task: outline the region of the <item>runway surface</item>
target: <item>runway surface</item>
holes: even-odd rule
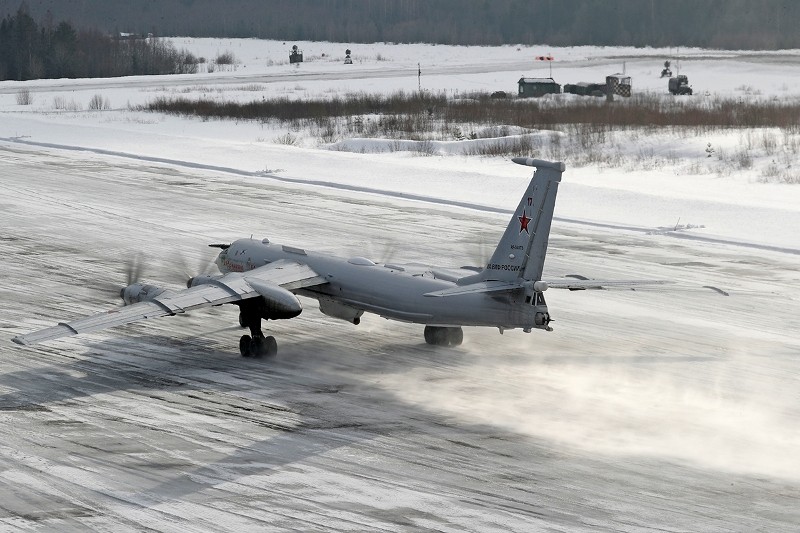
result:
[[[367,317],[358,327],[322,316],[310,300],[298,319],[268,324],[280,347],[275,359],[251,360],[238,357],[235,308],[222,307],[33,347],[17,347],[9,341],[15,335],[116,306],[114,286],[125,285],[124,262],[141,251],[147,280],[180,282],[181,254],[198,266],[214,256],[204,245],[252,235],[312,249],[446,265],[475,263],[482,243],[494,243],[506,224],[505,216],[357,193],[56,150],[0,145],[0,255],[0,528],[9,530],[196,531],[732,531],[796,531],[800,522],[800,386],[800,314],[797,256],[565,224],[554,225],[546,271],[552,276],[575,273],[596,277],[675,278],[687,287],[716,286],[731,290],[730,298],[708,290],[663,293],[547,292],[555,332],[529,334],[469,328],[459,349],[432,348],[422,341],[422,327]]]

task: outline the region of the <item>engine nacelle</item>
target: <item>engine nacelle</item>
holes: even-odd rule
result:
[[[285,319],[291,319],[302,313],[302,305],[296,296],[289,291],[275,284],[252,278],[245,278],[245,280],[262,298],[260,309],[262,318],[270,320]]]
[[[134,283],[124,288],[120,291],[120,295],[126,305],[152,300],[158,296],[167,292],[167,289],[151,285],[139,283]]]
[[[356,325],[360,324],[360,318],[365,311],[338,302],[329,298],[319,298],[319,307],[321,312],[329,316],[350,322]]]

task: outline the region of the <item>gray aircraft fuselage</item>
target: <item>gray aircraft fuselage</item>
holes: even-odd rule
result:
[[[454,276],[442,270],[414,265],[410,267],[378,264],[360,257],[347,259],[254,239],[239,239],[221,252],[216,263],[222,273],[245,272],[279,260],[295,261],[307,265],[325,279],[328,283],[296,291],[300,295],[320,300],[322,311],[327,299],[357,311],[366,311],[394,320],[437,326],[492,326],[504,329],[519,328],[538,328],[535,322],[536,312],[547,313],[547,308],[542,294],[533,299],[534,306],[526,302],[524,290],[488,294],[482,293],[456,295],[443,298],[427,296],[424,294],[456,287]],[[339,316],[346,320],[350,316]]]
[[[557,193],[565,167],[564,163],[528,158],[513,158],[514,163],[537,168],[486,265],[478,268],[444,269],[416,264],[400,265],[375,263],[362,257],[344,258],[273,243],[268,240],[240,239],[228,244],[209,244],[222,250],[216,260],[221,275],[200,275],[188,279],[186,289],[174,290],[143,283],[132,274],[127,286],[120,289],[120,296],[126,305],[122,308],[77,319],[12,338],[16,344],[28,345],[131,323],[140,320],[174,315],[212,306],[231,304],[239,306],[239,325],[250,330],[239,338],[239,351],[243,357],[273,356],[278,352],[275,337],[263,335],[262,321],[290,319],[300,315],[304,307],[296,295],[317,299],[321,313],[358,325],[364,312],[370,312],[388,319],[425,325],[424,338],[427,345],[458,346],[464,341],[461,326],[490,326],[500,330],[513,329],[553,331],[548,325],[551,320],[543,293],[550,288],[577,290],[616,288],[633,288],[644,285],[664,285],[667,280],[596,280],[575,275],[559,280],[545,280],[542,276]]]
[[[277,354],[275,337],[263,335],[262,320],[292,319],[304,309],[297,295],[317,299],[321,313],[358,325],[364,312],[370,312],[388,319],[425,325],[424,336],[427,345],[456,346],[463,342],[462,326],[487,326],[505,329],[541,330],[552,331],[548,324],[551,320],[543,293],[550,285],[542,276],[558,186],[565,168],[563,163],[516,157],[513,162],[536,169],[488,262],[480,268],[445,269],[415,264],[401,265],[377,264],[360,256],[348,259],[251,238],[209,245],[222,250],[216,260],[221,275],[202,275],[189,278],[186,289],[174,290],[140,282],[134,274],[119,295],[127,305],[113,312],[99,313],[12,338],[16,344],[33,344],[153,318],[174,315],[216,305],[233,304],[239,306],[239,326],[251,330],[239,339],[239,351],[243,357]],[[566,283],[558,283],[561,288],[578,289],[587,287],[579,282]]]

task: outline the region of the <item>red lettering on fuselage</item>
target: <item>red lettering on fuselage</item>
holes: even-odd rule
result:
[[[230,259],[225,259],[223,262],[224,267],[229,271],[236,272],[244,272],[244,266],[239,263],[231,261]]]

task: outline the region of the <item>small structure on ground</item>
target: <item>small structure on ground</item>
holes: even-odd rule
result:
[[[617,95],[624,97],[630,97],[632,88],[631,79],[632,77],[617,73],[619,74],[613,74],[606,77],[606,83],[608,94]]]
[[[666,77],[670,77],[672,76],[672,72],[670,68],[671,64],[672,63],[668,60],[667,59],[664,63],[664,68],[661,72],[661,76],[662,78]]]
[[[289,57],[290,64],[299,63],[303,63],[303,52],[299,50],[297,45],[293,45],[291,53]]]
[[[353,62],[351,56],[351,51],[350,49],[346,49],[346,58],[345,56],[344,64],[353,64]]]
[[[529,78],[521,77],[518,82],[519,87],[518,94],[519,97],[539,97],[548,94],[561,94],[561,85],[557,83],[551,78]]]
[[[582,82],[564,85],[564,93],[574,94],[582,96],[607,97],[610,99],[615,95],[626,97],[630,97],[632,93],[632,86],[631,77],[620,73],[607,76],[605,83]]]
[[[668,89],[671,94],[676,95],[692,95],[693,91],[688,82],[688,77],[685,75],[678,75],[678,76],[670,78],[668,82]]]
[[[564,93],[568,93],[583,96],[590,96],[601,97],[606,95],[606,84],[585,82],[580,82],[575,84],[565,84],[564,89]]]

